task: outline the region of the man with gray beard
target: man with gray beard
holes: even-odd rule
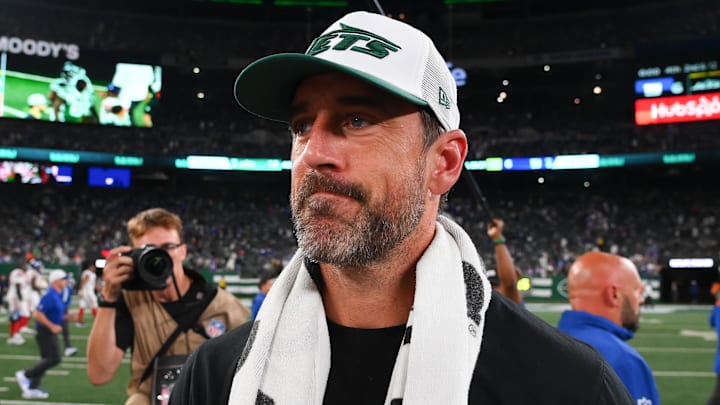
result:
[[[376,14],[356,12],[343,16],[312,42],[305,54],[282,54],[265,57],[244,68],[236,81],[235,96],[242,107],[260,117],[287,122],[293,139],[290,201],[299,250],[278,277],[253,322],[203,345],[186,363],[172,393],[170,404],[472,404],[632,404],[621,382],[596,351],[564,335],[491,289],[476,248],[463,229],[437,212],[461,174],[467,151],[467,139],[460,127],[456,85],[445,61],[426,34],[400,21]]]

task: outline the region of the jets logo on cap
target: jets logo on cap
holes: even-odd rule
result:
[[[439,87],[438,98],[438,104],[439,104],[447,109],[451,109],[451,101],[447,94],[443,89],[442,87]]]
[[[383,37],[368,31],[357,28],[341,23],[341,29],[329,32],[316,38],[310,45],[305,54],[314,56],[328,50],[343,51],[353,51],[363,53],[382,60],[392,52],[396,52],[402,48],[400,46]]]

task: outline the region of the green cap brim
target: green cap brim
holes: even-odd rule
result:
[[[397,96],[420,106],[428,106],[426,101],[397,87],[377,77],[347,66],[316,57],[297,53],[285,53],[264,57],[248,65],[238,76],[235,82],[234,93],[237,102],[246,110],[258,116],[275,121],[288,122],[290,115],[290,105],[296,88],[303,79],[314,75],[333,72],[341,72],[354,76]]]

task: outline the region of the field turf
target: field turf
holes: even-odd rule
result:
[[[713,369],[717,340],[714,331],[707,325],[711,306],[672,306],[658,305],[643,312],[640,329],[631,343],[645,358],[653,370],[660,392],[662,405],[704,404],[712,391],[715,381]],[[49,399],[35,401],[39,403],[72,404],[122,404],[125,398],[124,387],[129,377],[129,365],[126,357],[112,382],[100,387],[91,386],[86,377],[85,364],[85,351],[90,325],[80,328],[71,323],[71,337],[73,345],[79,348],[79,353],[73,357],[64,357],[61,364],[50,370],[42,385],[51,394]],[[6,343],[8,326],[7,315],[0,315],[0,404],[22,404],[31,402],[22,400],[20,391],[14,379],[15,371],[33,365],[38,359],[38,352],[34,340],[29,336],[24,346],[11,346]],[[555,326],[561,312],[568,305],[528,304],[528,310]],[[520,390],[523,382],[518,382]],[[86,321],[92,321],[91,315]]]

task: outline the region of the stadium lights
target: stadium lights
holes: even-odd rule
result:
[[[205,93],[203,91],[199,91],[198,93],[197,91],[196,98],[200,100],[201,100],[205,98]]]
[[[547,64],[543,66],[543,70],[546,72],[549,72],[551,70],[551,66]]]
[[[597,85],[593,87],[593,94],[598,95],[600,95],[602,92],[602,87],[601,87]]]
[[[670,268],[678,269],[699,268],[714,268],[714,260],[711,258],[672,258],[667,262]]]
[[[200,72],[200,68],[198,66],[194,66],[196,67],[193,67],[192,72],[195,74],[199,74]]]
[[[538,177],[537,182],[540,184],[544,184],[545,180],[544,177]]]

